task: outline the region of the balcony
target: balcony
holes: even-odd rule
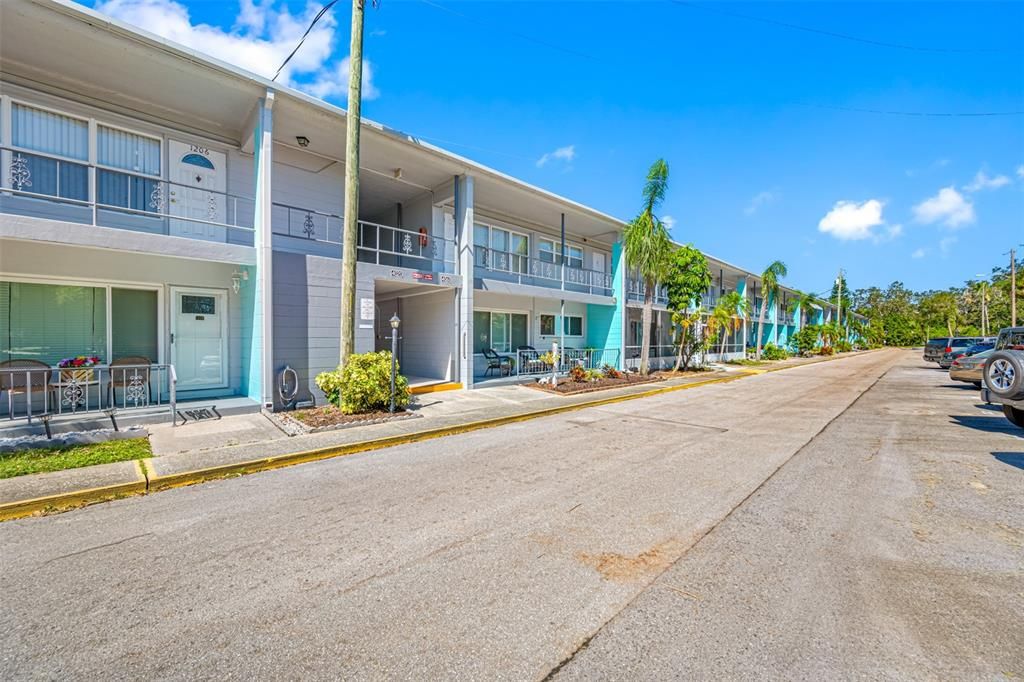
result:
[[[477,246],[475,250],[475,268],[486,272],[487,278],[560,290],[604,296],[613,296],[612,274],[595,270],[564,265],[524,255]]]
[[[454,241],[425,232],[413,231],[366,221],[358,221],[357,262],[407,268],[428,272],[454,273],[456,262],[456,246]],[[329,247],[326,252],[339,258],[344,224],[344,216],[278,203],[274,203],[272,222],[274,234],[317,245]]]
[[[631,278],[627,280],[627,301],[637,303],[643,303],[645,298],[646,288],[646,284],[639,280]],[[664,286],[659,285],[654,296],[654,305],[667,306],[668,302],[667,291]]]
[[[170,181],[143,174],[72,161],[44,154],[1,147],[5,163],[4,187],[0,189],[0,213],[208,241],[247,246],[253,246],[253,220],[255,203],[252,198]]]

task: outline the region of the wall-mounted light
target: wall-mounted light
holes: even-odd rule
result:
[[[241,282],[244,281],[248,281],[249,277],[247,269],[241,271],[235,270],[231,276],[233,293],[237,294],[240,292]]]
[[[309,146],[310,142],[309,138],[303,135],[296,136],[297,143],[300,147],[305,148]]]

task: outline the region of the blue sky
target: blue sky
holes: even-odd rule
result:
[[[952,286],[1007,260],[1003,253],[1024,240],[1024,116],[909,116],[852,110],[937,113],[1024,112],[1024,3],[650,2],[453,2],[449,0],[384,0],[380,8],[367,10],[365,54],[370,66],[363,115],[421,137],[543,187],[628,220],[638,209],[643,176],[652,160],[663,156],[671,167],[671,188],[662,212],[672,218],[674,237],[757,272],[777,257],[789,265],[788,284],[805,290],[824,291],[842,266],[852,287],[883,286],[898,278],[916,290]],[[319,7],[298,2],[113,0],[95,3],[98,9],[270,76]],[[344,106],[350,2],[341,0],[302,48],[283,80]]]

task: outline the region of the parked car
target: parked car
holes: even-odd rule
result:
[[[949,369],[954,361],[958,358],[971,355],[994,348],[996,338],[991,338],[973,339],[977,342],[966,346],[960,346],[956,345],[961,339],[952,339],[939,362],[940,368]]]
[[[983,383],[983,371],[985,363],[988,358],[994,352],[994,348],[989,348],[969,355],[965,355],[953,360],[949,372],[949,376],[951,380],[966,382],[971,383],[980,388]]]
[[[982,399],[987,402],[1001,405],[1005,416],[1012,423],[1024,429],[1024,327],[1011,327],[1001,330],[991,355],[987,358],[983,371],[984,386],[981,392]]]
[[[983,340],[972,336],[956,336],[946,341],[946,347],[942,350],[942,355],[939,359],[939,367],[944,370],[948,370],[949,366],[953,364],[953,360],[967,352],[967,349]]]
[[[945,350],[950,337],[939,337],[930,339],[926,342],[923,353],[923,359],[927,362],[939,362]]]

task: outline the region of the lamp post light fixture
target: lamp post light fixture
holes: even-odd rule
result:
[[[396,312],[389,320],[392,329],[391,348],[390,389],[390,405],[389,412],[394,414],[395,410],[396,384],[396,359],[398,343],[398,332],[401,321]]]

